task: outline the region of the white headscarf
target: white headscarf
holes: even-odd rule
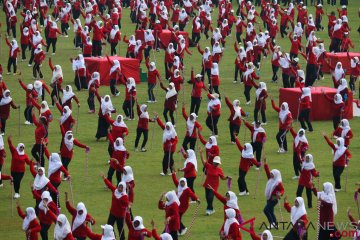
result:
[[[256,99],[259,100],[261,92],[264,90],[266,91],[267,89],[266,83],[262,82],[259,83],[259,88],[256,89]]]
[[[25,145],[23,143],[19,143],[16,148],[17,152],[19,156],[23,156],[25,153]],[[23,147],[23,150],[21,151],[20,152],[20,147]]]
[[[115,25],[114,28],[111,29],[110,34],[110,39],[114,39],[116,35],[119,31],[119,26],[117,25]]]
[[[76,95],[73,92],[71,85],[70,85],[65,86],[69,89],[67,92],[66,87],[63,92],[62,102],[63,104],[70,99]]]
[[[59,154],[57,153],[52,153],[49,159],[48,176],[49,177],[59,169],[60,169],[62,165],[63,167]]]
[[[277,186],[282,182],[281,174],[279,170],[275,169],[271,170],[271,174],[272,173],[274,177],[273,178],[269,178],[266,185],[265,191],[265,195],[268,201],[271,198],[272,194],[272,193]]]
[[[233,101],[233,105],[234,115],[232,120],[234,120],[238,118],[241,118],[241,112],[240,101],[237,99],[236,99]]]
[[[123,196],[127,195],[126,190],[126,184],[125,182],[121,182],[118,184],[118,188],[121,184],[123,186],[123,190],[120,192],[117,187],[116,190],[114,192],[114,196],[118,199],[119,199]]]
[[[101,240],[116,240],[115,235],[113,230],[113,226],[107,224],[103,226],[100,226],[103,228],[104,232],[103,236],[102,236]]]
[[[136,83],[134,78],[130,77],[126,80],[128,80],[128,83],[126,83],[126,86],[129,93],[131,90],[136,91]]]
[[[202,55],[203,62],[208,61],[208,59],[211,54],[210,48],[208,47],[206,47],[204,51],[203,56]]]
[[[0,150],[3,150],[4,148],[4,143],[2,135],[0,135]]]
[[[18,44],[16,40],[17,39],[14,39],[10,42],[12,43],[11,46],[11,55],[13,55],[15,50],[18,48]]]
[[[145,229],[145,226],[143,225],[143,221],[142,217],[138,216],[135,216],[132,222],[133,224],[134,230],[138,230],[137,231]],[[135,221],[138,221],[139,223],[139,224],[136,228],[134,225]]]
[[[341,127],[342,131],[341,133],[341,137],[344,138],[346,137],[348,132],[351,130],[349,122],[347,119],[342,119],[341,122]],[[1,146],[0,148],[1,150]]]
[[[113,148],[114,146],[114,151],[126,151],[126,148],[124,147],[123,140],[121,137],[119,137],[114,141]],[[117,145],[117,141],[119,144],[120,145]]]
[[[301,128],[298,131],[298,132],[294,140],[295,144],[295,147],[297,147],[300,142],[307,143],[308,143],[308,141],[305,135],[305,129]],[[303,134],[300,138],[300,132],[303,132]]]
[[[313,162],[313,158],[312,154],[306,154],[305,159],[302,163],[302,169],[306,170],[310,170],[315,169],[315,166]],[[309,162],[306,161],[306,158],[309,158]]]
[[[256,123],[254,123],[254,130],[252,138],[253,143],[254,142],[256,142],[257,134],[260,133],[265,133],[265,130],[260,126],[261,127],[256,127]]]
[[[118,127],[122,127],[127,128],[127,126],[124,121],[124,119],[122,115],[117,115],[116,119],[112,125]],[[118,120],[119,116],[121,119],[121,120],[119,123]]]
[[[54,69],[52,77],[51,82],[52,83],[56,82],[58,79],[63,78],[63,74],[62,69],[60,65],[55,65],[55,69]]]
[[[171,204],[176,203],[179,207],[180,203],[180,202],[175,192],[176,191],[170,191],[166,193],[165,196],[167,200],[165,204],[166,206],[170,206]]]
[[[228,236],[230,228],[233,223],[235,223],[239,224],[235,217],[236,217],[236,211],[234,209],[230,208],[231,209],[226,209],[225,212],[227,218],[224,224],[224,232],[225,236]]]
[[[249,143],[245,143],[244,148],[245,149],[243,149],[241,154],[242,158],[254,158],[252,145]]]
[[[3,97],[2,97],[0,102],[0,106],[6,105],[10,103],[11,103],[12,100],[11,95],[7,96],[5,95],[8,93],[10,93],[10,89],[9,91],[8,89],[3,92]]]
[[[311,89],[308,87],[304,87],[303,89],[302,87],[302,92],[301,99],[306,98],[304,97],[309,97],[311,103],[312,101]]]
[[[168,140],[175,139],[177,135],[176,130],[174,128],[173,124],[170,122],[166,122],[165,129],[164,127],[163,134],[163,143],[164,143]],[[169,127],[169,130],[167,130],[167,127]]]
[[[111,99],[109,95],[105,95],[105,97],[103,98],[101,98],[101,107],[102,113],[103,115],[108,114],[112,115],[111,114],[111,113],[114,109]],[[105,99],[108,98],[108,100],[106,103]]]
[[[196,155],[194,151],[195,150],[189,149],[185,152],[187,152],[187,157],[184,163],[184,169],[188,163],[190,163],[194,165],[196,172],[197,170],[197,160]]]
[[[48,103],[46,101],[42,101],[41,104],[42,105],[43,105],[45,106],[40,108],[40,113],[42,114],[49,110]]]
[[[31,222],[35,219],[36,219],[36,215],[35,211],[33,207],[30,207],[26,208],[26,217],[23,219],[22,230],[27,231]]]
[[[288,114],[292,112],[289,111],[288,103],[287,102],[283,102],[280,108],[279,117],[279,118],[282,124],[283,123],[286,121],[287,117]],[[282,109],[282,106],[286,107],[285,108],[285,110]]]
[[[238,204],[238,199],[235,193],[231,191],[226,192],[230,195],[229,196],[230,200],[227,200],[226,205],[226,206],[235,210],[238,210],[239,209]]]
[[[334,68],[333,75],[336,81],[338,81],[342,78],[345,73],[341,62],[337,62],[335,69]],[[337,66],[339,65],[342,67],[338,68]]]
[[[170,89],[171,88],[167,88],[167,90],[165,98],[168,99],[178,94],[177,93],[177,92],[175,88],[175,84],[172,82],[168,84],[171,85],[172,88]]]
[[[113,60],[113,64],[110,70],[110,76],[113,72],[118,71],[121,69],[119,60]]]
[[[206,149],[209,149],[213,146],[217,146],[217,141],[215,136],[210,136],[210,138],[212,141],[212,143],[211,143],[208,141],[205,145]]]
[[[43,167],[38,168],[40,169],[44,172],[43,173],[41,177],[38,173],[36,176],[34,180],[33,187],[34,190],[41,190],[49,183],[49,179],[46,177],[45,170]]]
[[[219,76],[219,68],[218,63],[212,63],[211,71],[211,75],[214,76]]]
[[[132,168],[129,166],[125,166],[124,169],[126,172],[126,174],[122,174],[122,176],[121,181],[127,183],[128,183],[134,180],[134,177]]]
[[[338,92],[336,95],[335,93],[334,99],[334,103],[337,104],[343,103],[343,101],[342,97]]]
[[[215,42],[213,46],[212,53],[213,55],[218,53],[222,53],[222,49],[219,43],[220,42]]]
[[[263,237],[264,234],[268,235],[267,236],[267,240],[273,240],[273,238],[272,233],[268,230],[264,230],[262,234],[261,235],[261,240],[265,239]]]
[[[147,107],[147,105],[146,104],[142,104],[140,107],[141,115],[140,113],[140,118],[144,118],[149,119],[149,115],[147,110],[146,112],[145,110]]]
[[[340,81],[340,84],[337,89],[337,93],[339,93],[345,89],[349,88],[348,87],[347,80],[344,78],[343,77]]]
[[[193,120],[190,120],[190,116],[188,117],[187,122],[187,129],[190,136],[191,136],[194,130],[196,120],[197,116],[195,113],[192,113],[189,115],[193,116]]]
[[[168,233],[164,233],[160,235],[160,239],[163,240],[173,240],[172,236]]]
[[[42,191],[41,198],[42,200],[40,202],[38,206],[40,210],[44,211],[45,215],[49,209],[48,208],[49,203],[53,201],[53,200],[49,192],[50,191],[44,191],[43,193]],[[47,206],[44,205],[44,199],[48,199],[47,204]]]
[[[88,84],[88,89],[90,89],[91,85],[95,83],[97,81],[99,84],[100,82],[100,76],[99,72],[93,72],[91,78],[91,79]]]
[[[329,182],[325,182],[323,185],[323,191],[317,193],[317,198],[328,203],[332,204],[332,206],[333,214],[336,215],[337,213],[337,203],[333,185]]]
[[[337,140],[335,141],[340,143],[340,145],[339,147],[336,143],[335,146],[336,150],[334,154],[333,160],[334,162],[338,160],[345,152],[347,149],[344,145],[344,138],[340,137],[336,139]]]
[[[71,116],[72,112],[68,106],[66,106],[63,108],[63,112],[62,115],[60,119],[61,124],[62,124]],[[66,114],[65,112],[64,110],[66,110]]]
[[[65,134],[64,139],[64,143],[69,151],[70,151],[74,148],[73,147],[74,142],[73,144],[74,139],[72,131],[67,131]],[[69,141],[68,137],[70,134],[71,138]]]
[[[72,231],[74,231],[85,222],[87,215],[87,210],[84,203],[83,202],[79,202],[77,205],[76,210],[76,215],[74,220],[73,221],[72,227]],[[78,212],[82,210],[84,212],[80,215]]]
[[[291,221],[294,226],[296,223],[302,216],[307,214],[304,203],[304,199],[301,197],[296,197],[296,201],[297,201],[299,205],[297,208],[295,205],[291,207]]]
[[[54,232],[54,236],[55,240],[64,240],[71,231],[71,227],[69,222],[67,218],[64,214],[60,214],[57,218],[57,222],[55,226]],[[58,222],[61,222],[62,226],[59,225]]]
[[[219,95],[215,93],[210,95],[212,95],[212,96],[211,100],[208,103],[207,109],[208,113],[211,113],[212,112],[212,108],[217,105],[219,105],[221,108],[221,103],[219,99]]]
[[[180,198],[184,190],[186,190],[188,188],[187,183],[186,177],[185,179],[184,177],[179,179],[179,183],[177,189],[177,197]],[[180,183],[183,181],[185,183],[184,186],[183,188]]]
[[[155,40],[154,36],[153,35],[151,30],[149,29],[147,30],[145,30],[144,34],[144,38],[145,42],[150,42]]]

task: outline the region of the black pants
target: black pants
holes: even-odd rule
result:
[[[101,42],[102,41],[98,41],[94,40],[92,42],[92,56],[101,56],[102,49]]]
[[[339,125],[341,120],[340,117],[341,116],[334,116],[332,120],[333,120],[333,127],[335,131]]]
[[[185,214],[183,213],[178,214],[180,215],[180,227],[179,232],[180,234],[182,230],[186,228],[184,224],[182,222],[182,216]]]
[[[355,85],[356,77],[355,77],[352,75],[351,74],[349,83],[350,89],[353,93],[355,90]]]
[[[339,52],[340,52],[341,43],[341,39],[336,38],[332,38],[332,40],[330,46],[330,51]]]
[[[307,129],[309,129],[310,132],[313,131],[312,125],[310,121],[310,113],[311,109],[304,109],[300,111],[298,119],[300,122],[302,128],[306,130]],[[308,127],[308,128],[306,127],[305,122],[307,123]]]
[[[87,100],[88,104],[90,110],[94,110],[95,112],[95,101],[94,103],[95,93],[93,92],[89,92],[89,95]]]
[[[267,203],[263,211],[267,218],[270,224],[276,224],[277,222],[276,215],[275,217],[274,209],[278,202],[278,200],[277,200],[269,199],[271,200],[267,200]]]
[[[110,82],[110,88],[111,94],[115,96],[119,92],[116,87],[116,81],[115,79],[111,79]]]
[[[261,113],[262,122],[265,123],[266,123],[267,119],[266,118],[266,114],[264,109],[261,109],[260,113]],[[260,109],[255,108],[254,111],[254,121],[257,122],[258,120],[258,114]]]
[[[292,227],[291,229],[286,235],[283,240],[307,240],[308,238],[307,236],[307,232],[303,233],[305,234],[301,236],[301,239],[300,237],[298,233],[299,232],[296,232]]]
[[[196,113],[194,114],[198,115],[198,113],[200,106],[201,102],[201,98],[195,97],[191,97],[190,113]]]
[[[237,65],[235,65],[234,80],[235,81],[237,82],[238,80],[238,75],[240,75],[240,82],[244,81],[243,80],[243,73],[240,68],[239,69]]]
[[[207,127],[211,130],[213,135],[218,135],[218,129],[217,124],[220,116],[212,116],[211,114],[207,116],[206,123]]]
[[[112,182],[112,178],[115,172],[116,172],[116,176],[117,182],[116,186],[121,182],[122,174],[121,172],[116,170],[110,166],[109,165],[109,169],[107,175],[107,179],[111,182]]]
[[[14,191],[15,193],[19,193],[20,187],[21,182],[24,175],[24,172],[15,172],[11,171],[11,176],[13,177]]]
[[[332,229],[324,229],[320,227],[319,234],[319,238],[317,239],[322,240],[334,240],[341,239],[341,237],[336,237],[336,234],[335,233],[337,230],[335,226],[334,226],[332,227],[330,228]],[[326,227],[326,224],[325,225]]]
[[[211,69],[209,68],[205,68],[205,69],[204,71],[204,67],[202,67],[201,75],[203,76],[204,82],[205,80],[205,72],[208,78],[208,84],[211,84]]]
[[[301,169],[300,160],[298,155],[294,150],[293,155],[293,164],[294,172],[296,176],[300,176],[299,175],[301,171]]]
[[[42,239],[43,240],[48,240],[48,231],[51,225],[48,225],[40,222],[41,228],[40,234]]]
[[[172,237],[173,240],[178,240],[178,232],[177,231],[173,231],[169,233]]]
[[[85,76],[81,76],[75,75],[74,82],[75,85],[77,90],[80,91],[82,89],[86,89],[88,88],[86,78]]]
[[[26,50],[28,46],[27,44],[21,44],[22,59],[23,60],[27,59],[26,58]]]
[[[280,29],[281,37],[283,38],[287,36],[286,28],[288,28],[284,25],[280,25]]]
[[[277,133],[276,137],[279,147],[285,149],[283,150],[287,151],[287,140],[286,138],[287,130],[279,129],[278,133]]]
[[[51,44],[53,52],[52,50],[53,54],[54,53],[56,52],[56,48],[57,38],[49,38],[49,42],[47,47],[46,48],[46,52],[49,52],[50,47],[50,43]]]
[[[168,169],[171,173],[171,169],[172,169],[174,165],[173,152],[165,151],[164,150],[164,154],[162,164],[163,173],[166,174],[168,173]]]
[[[62,163],[66,170],[67,169],[68,171],[68,166],[71,160],[70,158],[62,157],[61,158]]]
[[[190,142],[190,149],[195,150],[195,147],[197,138],[194,138],[187,136],[186,135],[183,141],[182,147],[183,147],[185,151],[188,150],[188,146],[187,146]]]
[[[236,125],[231,123],[229,123],[230,136],[231,142],[235,142],[234,132],[236,135],[236,137],[239,133],[240,129],[240,125]]]
[[[123,106],[122,107],[126,117],[130,117],[128,118],[134,119],[134,111],[133,109],[135,102],[133,98],[129,99],[131,100],[126,100],[123,102]]]
[[[149,57],[150,57],[150,51],[152,50],[152,46],[147,46],[144,51],[144,55],[145,59]]]
[[[111,56],[112,56],[117,54],[116,49],[118,43],[112,43],[110,44],[111,48],[111,54],[110,52]]]
[[[61,101],[60,94],[59,94],[61,90],[60,88],[59,90],[56,84],[53,88],[51,93],[52,105],[53,107],[55,104],[55,100],[54,102],[53,98],[55,95],[56,97],[60,103]]]
[[[39,63],[35,63],[33,67],[33,77],[36,78],[37,78],[37,74],[39,74],[39,77],[42,78],[43,78],[43,75],[40,68],[40,64]]]
[[[187,186],[194,192],[192,193],[195,193],[194,186],[194,182],[196,178],[197,177],[188,177],[190,178],[186,178],[187,182]]]
[[[259,162],[260,164],[261,160],[261,156],[262,152],[263,144],[262,142],[252,142],[251,144],[253,148],[253,152],[256,153],[256,158],[257,162]]]
[[[172,124],[175,125],[174,112],[175,111],[165,108],[164,107],[163,115],[166,123],[167,121],[168,123],[168,118],[167,114],[169,113],[169,114],[171,121]]]
[[[279,69],[279,66],[272,65],[273,76],[272,79],[273,82],[277,81],[278,79],[277,73]]]
[[[36,50],[32,48],[31,50],[31,54],[29,62],[29,64],[32,64],[34,59],[34,50]]]
[[[238,185],[239,190],[240,192],[244,192],[244,191],[248,192],[247,185],[245,179],[247,172],[242,171],[244,170],[239,169]]]
[[[6,123],[6,119],[2,118],[0,118],[1,126],[1,133],[5,133]]]
[[[307,64],[306,69],[305,86],[305,87],[312,86],[317,78],[318,72],[317,66],[313,64]]]
[[[195,47],[197,45],[201,38],[200,33],[196,33],[192,32],[192,37],[191,41],[192,39],[192,43]]]
[[[333,166],[333,175],[335,183],[335,189],[341,189],[341,175],[343,172],[345,167]]]
[[[311,188],[306,188],[306,192],[308,204],[308,208],[312,208],[312,192]],[[306,186],[298,185],[296,196],[299,197],[303,196],[302,195],[303,190],[305,187]]]
[[[32,155],[35,159],[37,163],[38,163],[43,167],[45,166],[44,153],[44,145],[42,144],[34,144],[32,149],[31,151]]]
[[[139,147],[138,146],[139,141],[142,134],[144,135],[144,138],[142,143],[141,148],[144,148],[147,142],[148,138],[148,131],[147,129],[137,128],[136,132],[137,132],[135,143],[135,148]]]
[[[155,101],[155,96],[153,91],[156,85],[157,84],[154,84],[148,83],[148,99],[151,101]]]
[[[250,92],[252,88],[252,86],[249,86],[245,85],[244,88],[244,93],[246,100],[246,102],[249,102],[250,100]]]
[[[67,30],[69,28],[69,24],[67,23],[63,23],[62,21],[61,26],[61,30],[62,34],[68,35]]]
[[[115,217],[115,216],[110,213],[108,219],[107,224],[114,226],[114,225],[116,221],[118,232],[119,232],[120,240],[125,240],[125,235],[124,222],[124,218]]]
[[[205,193],[207,204],[207,208],[205,209],[209,210],[213,210],[213,204],[214,194],[212,190],[207,188],[205,188]]]
[[[217,93],[219,95],[219,99],[221,99],[221,96],[219,90],[219,86],[216,86],[210,85],[209,90],[211,93]]]
[[[288,88],[292,87],[290,85],[289,77],[290,78],[288,74],[282,73],[282,77],[283,85],[284,88]]]
[[[24,111],[24,116],[27,122],[28,120],[31,124],[32,122],[32,110],[33,106],[27,106]]]
[[[11,66],[13,66],[13,73],[16,73],[17,69],[17,58],[15,58],[9,57],[8,62],[7,68],[8,72],[11,72]]]

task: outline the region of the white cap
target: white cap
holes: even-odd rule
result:
[[[342,8],[347,8],[346,5],[343,5]]]
[[[294,58],[295,63],[296,62],[299,62],[299,58]]]
[[[32,90],[33,89],[33,85],[31,84],[27,84],[27,88],[28,90]]]
[[[160,23],[160,20],[156,20],[155,22],[156,24]]]
[[[213,160],[213,163],[221,164],[221,158],[219,156],[215,156]]]
[[[195,78],[202,78],[202,75],[200,74],[196,74]]]

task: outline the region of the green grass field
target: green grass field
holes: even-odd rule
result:
[[[111,201],[111,192],[104,189],[104,184],[100,176],[101,171],[106,173],[108,169],[108,154],[107,149],[108,143],[103,140],[96,142],[97,114],[88,115],[87,91],[76,93],[81,102],[79,132],[75,137],[92,148],[89,157],[89,175],[85,175],[85,153],[80,149],[76,149],[73,160],[70,165],[75,203],[82,201],[86,204],[88,211],[97,221],[92,231],[101,232],[100,225],[106,223]],[[137,121],[128,121],[129,135],[126,139],[125,145],[131,154],[127,164],[133,167],[136,182],[135,195],[135,202],[132,208],[133,214],[142,216],[146,227],[151,229],[150,222],[153,218],[159,231],[163,229],[164,212],[157,209],[157,202],[162,192],[175,189],[170,176],[160,177],[162,156],[162,130],[156,125],[154,140],[149,134],[148,153],[134,152],[135,132]],[[27,155],[31,156],[31,149],[34,142],[34,126],[24,126],[25,94],[17,82],[19,76],[5,75],[9,49],[5,43],[5,17],[2,11],[0,17],[2,23],[1,51],[0,62],[4,68],[4,80],[11,91],[14,101],[21,105],[20,120],[21,138],[18,134],[18,110],[12,110],[7,126],[7,133],[4,139],[11,134],[14,144],[25,142]],[[268,135],[265,151],[270,167],[281,170],[284,185],[290,202],[294,199],[298,181],[291,179],[294,174],[292,164],[292,152],[280,155],[276,152],[278,148],[275,138],[278,124],[277,114],[272,109],[268,99],[268,125],[264,127]],[[333,182],[332,171],[332,157],[331,150],[320,133],[324,130],[329,136],[332,132],[332,121],[313,122],[314,132],[306,134],[310,144],[308,152],[313,154],[316,167],[321,173],[321,183],[328,181]],[[360,164],[358,158],[360,153],[359,132],[360,124],[358,118],[350,121],[355,136],[352,140],[351,151],[353,157],[350,162],[348,191],[337,193],[338,213],[335,218],[336,222],[347,222],[346,209],[351,206],[355,217],[357,215],[353,198],[354,184],[359,181]],[[201,186],[202,178],[200,172],[194,187],[202,202],[189,239],[218,239],[218,233],[223,223],[223,206],[215,199],[216,214],[205,217],[206,204],[204,190]],[[265,228],[259,229],[262,222],[267,222],[262,210],[265,204],[264,190],[266,183],[265,171],[261,174],[257,198],[253,199],[257,173],[256,169],[251,169],[246,177],[251,196],[239,197],[238,203],[245,220],[256,216],[256,232],[262,232]],[[253,106],[255,94],[252,89],[252,103],[249,107],[244,104],[243,85],[232,83],[235,53],[233,49],[234,33],[228,40],[224,56],[220,64],[221,81],[220,92],[233,99],[238,98],[244,110],[251,113],[250,117],[252,121]],[[238,176],[238,168],[240,153],[235,146],[230,144],[227,118],[229,111],[224,103],[219,124],[219,134],[218,141],[225,174],[233,177],[233,192],[238,193],[236,181]],[[24,233],[21,229],[22,220],[16,214],[15,201],[12,209],[9,182],[6,181],[0,192],[0,239],[24,239]],[[72,45],[73,32],[71,27],[69,38],[59,38],[56,55],[52,57],[53,63],[62,65],[64,76],[64,85],[73,83],[74,74],[68,58],[76,56],[79,52]],[[355,51],[359,51],[359,37],[356,31],[360,22],[356,12],[360,6],[360,0],[349,0],[349,22],[352,29],[351,38],[356,46]],[[61,135],[57,120],[60,116],[58,110],[53,108],[54,120],[50,125],[49,150],[53,152],[59,151]],[[21,196],[20,203],[22,207],[34,206],[35,202],[30,192],[30,183],[33,179],[27,166],[20,192]],[[277,100],[281,79],[278,85],[271,83],[271,71],[270,58],[262,59],[261,80],[266,82],[270,93]],[[192,56],[185,56],[185,73],[187,80],[190,75],[190,69],[194,66],[195,72],[200,71],[200,55],[194,47]],[[129,9],[124,9],[122,24],[122,35],[131,35],[136,26],[130,22]],[[33,83],[32,68],[27,67],[27,62],[19,61],[20,77],[27,83]],[[159,102],[149,105],[149,112],[162,112],[163,106],[164,92],[157,87],[155,93]],[[185,133],[185,122],[179,111],[178,113],[176,128],[179,138],[178,149]],[[210,132],[205,126],[206,110],[206,101],[203,101],[198,120],[204,126],[203,136],[209,136]],[[147,100],[147,84],[142,83],[137,86],[139,104]],[[64,203],[64,191],[70,191],[68,182],[64,182],[60,185],[62,212],[69,216]],[[120,114],[125,90],[120,86],[121,96],[111,99]],[[196,205],[191,205],[183,220],[185,225],[189,226]],[[308,210],[308,217],[316,227],[316,200],[313,199],[314,208]],[[49,54],[42,68],[47,84],[50,80],[52,75],[47,63]],[[7,144],[4,144],[8,155],[2,172],[9,174],[11,159]],[[290,50],[289,40],[278,37],[277,41],[286,52]],[[163,73],[163,52],[156,53],[158,69]],[[316,83],[317,86],[332,86],[330,75],[326,75],[324,80]],[[190,102],[190,85],[185,85],[185,100],[188,110]],[[325,46],[328,50],[329,40],[326,31],[317,33],[318,37],[325,39]],[[176,168],[183,165],[180,155],[174,155]],[[272,230],[273,235],[284,236],[288,230]],[[290,215],[282,209],[283,221],[290,221]],[[309,240],[315,240],[316,231],[309,229]],[[109,93],[109,87],[100,87],[100,95]],[[121,42],[120,53],[124,57],[126,50],[126,45]],[[226,182],[221,182],[220,192],[226,193]],[[201,46],[205,47],[209,44],[202,35]],[[244,142],[244,129],[242,126],[239,139]],[[328,13],[336,9],[326,5],[325,9]],[[247,233],[243,231],[243,239],[251,239]],[[281,220],[279,209],[276,206],[276,216]],[[250,141],[250,132],[246,132],[246,142]],[[304,59],[300,58],[302,68],[305,69]],[[309,7],[309,13],[315,13],[314,7]],[[294,123],[295,130],[299,129],[299,123]],[[51,102],[50,96],[46,94],[46,101]],[[342,184],[345,184],[345,171],[342,178]],[[324,18],[323,25],[327,25],[327,18]],[[289,135],[289,144],[291,147],[292,141]],[[109,53],[109,45],[104,52]],[[213,16],[214,22],[217,15],[215,12]],[[191,26],[187,26],[187,30],[191,31]],[[50,236],[54,233],[51,227]],[[150,151],[151,140],[153,147]],[[146,69],[143,63],[141,68]],[[76,117],[76,108],[73,113]],[[99,105],[96,101],[97,111]]]

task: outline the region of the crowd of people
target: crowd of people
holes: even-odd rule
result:
[[[6,180],[11,180],[14,199],[21,199],[20,189],[27,165],[34,179],[31,190],[36,206],[23,209],[17,201],[17,213],[23,220],[22,228],[28,240],[49,239],[49,228],[54,224],[54,240],[87,239],[138,239],[151,238],[163,240],[175,239],[186,234],[193,224],[185,223],[183,217],[191,204],[200,204],[200,191],[193,185],[199,174],[203,176],[206,204],[205,215],[215,214],[214,197],[224,205],[224,223],[219,228],[219,239],[239,239],[273,240],[271,230],[279,227],[274,209],[284,195],[283,208],[288,212],[293,226],[283,239],[290,240],[308,240],[308,222],[307,211],[312,211],[312,193],[318,201],[318,227],[317,236],[318,240],[339,239],[336,228],[331,226],[337,213],[336,193],[345,189],[341,177],[351,158],[350,143],[353,136],[349,121],[344,117],[344,109],[351,104],[349,95],[356,95],[355,83],[360,73],[360,58],[350,56],[349,51],[355,47],[350,35],[347,1],[341,0],[341,8],[330,7],[335,11],[325,12],[322,0],[315,1],[265,0],[231,2],[224,0],[203,1],[183,0],[139,0],[57,1],[3,0],[7,32],[5,42],[9,48],[7,74],[20,75],[17,60],[28,61],[35,82],[26,84],[24,79],[19,78],[20,91],[24,90],[26,106],[24,113],[25,124],[34,126],[35,141],[29,157],[23,143],[14,144],[6,125],[12,109],[21,108],[12,98],[1,67],[0,78],[0,185]],[[59,187],[62,181],[71,181],[73,151],[76,146],[88,153],[91,147],[76,139],[73,131],[77,124],[73,111],[74,103],[78,109],[81,104],[71,85],[63,86],[64,78],[62,66],[54,63],[56,52],[58,36],[71,43],[83,53],[70,59],[76,90],[87,89],[89,114],[95,114],[96,98],[98,102],[98,122],[96,141],[105,138],[108,142],[108,172],[100,174],[112,197],[107,223],[102,225],[103,233],[94,233],[91,226],[96,223],[83,202],[73,205],[65,192],[65,205],[71,219],[60,213]],[[152,220],[152,229],[145,228],[142,217],[134,214],[131,207],[135,204],[135,180],[133,170],[126,162],[132,156],[125,146],[125,140],[129,133],[137,133],[133,151],[147,152],[150,123],[156,124],[163,130],[162,141],[163,145],[162,176],[171,175],[176,190],[170,190],[160,195],[157,209],[164,210],[165,225],[159,236]],[[263,212],[269,223],[269,229],[259,234],[254,229],[255,219],[243,219],[236,192],[231,191],[232,177],[222,171],[222,158],[217,140],[223,100],[228,108],[229,140],[240,152],[237,184],[240,198],[250,194],[246,181],[247,172],[254,166],[259,173],[257,181],[264,168],[267,179]],[[323,69],[326,65],[330,70],[336,94],[331,96],[322,92],[333,108],[333,140],[323,132],[323,137],[333,151],[332,169],[334,184],[328,182],[322,183],[322,190],[315,187],[315,179],[320,177],[313,155],[307,151],[311,143],[306,138],[307,132],[312,133],[316,125],[311,123],[312,101],[311,88],[316,81],[324,78]],[[289,203],[280,170],[270,168],[263,148],[268,136],[265,129],[267,123],[266,100],[269,96],[273,110],[278,113],[278,132],[276,136],[280,155],[289,151],[287,139],[288,132],[293,138],[292,146],[294,177],[298,184],[293,204]],[[272,73],[271,82],[278,83],[280,68],[283,88],[299,88],[301,93],[297,116],[302,128],[293,129],[294,117],[286,101],[277,106],[264,81],[260,76],[262,59],[267,57],[271,59]],[[119,61],[104,54],[103,45],[110,44],[110,56],[119,54],[117,47],[120,41],[127,44],[126,57],[144,61],[148,72],[148,104],[138,104],[137,85],[133,76],[125,76]],[[249,121],[249,113],[242,109],[239,99],[230,99],[221,87],[220,62],[231,55],[225,47],[235,49],[234,82],[243,84],[246,106],[251,104],[252,89],[256,88],[253,121]],[[100,72],[90,72],[84,57],[106,57],[109,66],[110,93],[101,97],[98,90],[101,84]],[[132,35],[128,38],[122,31],[123,8],[129,8],[131,20],[145,37],[141,40]],[[49,140],[49,125],[55,122],[52,107],[56,107],[61,115],[59,122],[61,142],[58,152]],[[342,62],[331,65],[328,52],[346,52],[350,63],[349,88],[345,69]],[[151,105],[160,100],[153,92],[158,85],[165,93],[163,115],[149,113]],[[204,137],[202,123],[197,121],[204,93],[207,99],[205,124],[211,133],[209,138]],[[120,95],[119,84],[124,86],[123,113],[112,119],[111,114],[119,112],[110,99]],[[164,75],[160,74],[156,61],[151,61],[151,53],[164,50]],[[186,133],[180,146],[175,121],[186,121]],[[331,45],[325,46],[324,41],[316,36],[317,31],[324,31],[325,17]],[[184,78],[184,67],[195,64],[201,65],[201,72],[195,73],[192,66],[190,81]],[[241,142],[238,136],[242,124],[248,129],[252,142]],[[184,167],[176,169],[173,156],[178,150],[184,159]],[[183,61],[185,54],[196,54],[201,54],[201,63]],[[288,54],[276,41],[280,37],[290,41],[291,47]],[[11,159],[11,175],[1,174],[5,159]],[[161,40],[161,34],[165,29],[171,32],[170,44],[166,45]],[[348,210],[349,220],[360,236],[360,224]],[[219,191],[221,180],[227,181],[228,190],[224,196]],[[125,121],[138,119],[136,129],[129,129]],[[41,70],[47,63],[53,76],[44,76]],[[306,60],[306,69],[299,65],[299,54]],[[233,34],[236,40],[233,47],[228,45],[229,37]],[[190,97],[189,113],[184,101],[185,95]],[[209,41],[206,47],[199,46],[202,37]],[[70,41],[68,32],[71,27],[74,31],[74,39]],[[175,117],[179,107],[184,119]],[[315,9],[315,16],[307,12],[310,7]],[[188,38],[183,34],[186,27],[190,29]],[[307,204],[301,196],[305,187]],[[185,91],[185,84],[192,85],[191,90]],[[46,92],[50,95],[51,104],[46,101]],[[51,78],[48,85],[44,78]],[[22,194],[31,194],[24,189]],[[115,173],[116,185],[112,180]],[[333,0],[327,4],[336,5]]]

